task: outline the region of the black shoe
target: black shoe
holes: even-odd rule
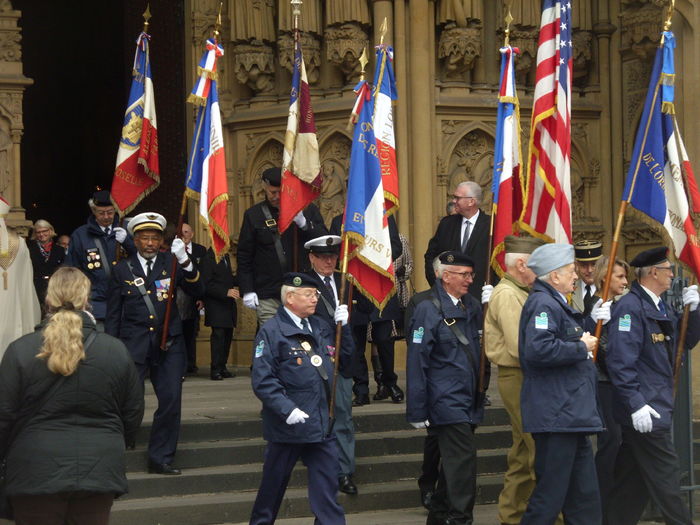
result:
[[[350,475],[341,475],[339,478],[339,491],[348,494],[352,495],[356,495],[358,492],[356,485],[354,484]]]
[[[220,375],[224,378],[231,378],[235,377],[235,374],[231,373],[229,370],[224,368],[220,371]]]
[[[188,366],[186,370],[186,375],[190,376],[192,375],[196,375],[198,371],[198,367],[194,366]]]
[[[210,379],[214,381],[220,381],[224,379],[223,375],[221,373],[215,372],[210,375]]]
[[[388,388],[391,398],[394,403],[401,403],[404,399],[404,392],[397,385],[393,385]]]
[[[154,462],[149,461],[148,466],[148,473],[167,475],[181,475],[181,470],[174,467],[170,464],[166,463],[162,464],[152,463]]]
[[[421,502],[422,506],[429,510],[430,510],[434,492],[430,490],[423,492],[422,490],[421,493]]]
[[[357,407],[370,404],[369,395],[367,394],[361,394],[356,395],[352,403],[352,407]]]
[[[385,385],[380,385],[376,393],[373,397],[373,400],[378,401],[387,399],[390,395],[389,387],[388,389]]]

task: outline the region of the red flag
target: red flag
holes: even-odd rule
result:
[[[300,41],[297,34],[295,41],[295,58],[288,120],[284,146],[280,202],[280,211],[278,227],[281,234],[291,225],[295,216],[319,196],[322,182],[319,152],[313,111],[311,106],[309,89]]]

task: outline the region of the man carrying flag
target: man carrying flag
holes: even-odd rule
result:
[[[137,39],[133,70],[133,78],[123,125],[111,190],[112,201],[118,214],[123,217],[127,214],[146,196],[159,186],[160,180],[159,171],[157,126],[153,87],[151,76],[149,51],[150,35],[146,32],[149,24],[150,13],[148,9],[144,14],[144,28]]]
[[[607,326],[608,336],[606,363],[615,394],[614,417],[622,426],[622,444],[617,457],[615,483],[609,498],[608,525],[624,525],[638,522],[650,495],[668,524],[693,524],[692,518],[681,495],[679,466],[671,436],[674,401],[674,378],[684,352],[696,345],[700,338],[700,299],[696,285],[684,288],[682,298],[689,315],[685,340],[681,332],[679,315],[660,296],[671,287],[674,272],[666,245],[641,252],[631,262],[637,277],[628,294],[614,304]],[[649,89],[624,190],[620,217],[629,203],[668,240],[672,241],[676,257],[689,266],[697,277],[700,272],[700,250],[688,203],[688,195],[697,207],[700,197],[675,119],[673,82],[675,77],[673,60],[674,36],[670,30],[670,11],[653,67]]]
[[[544,0],[538,44],[537,63],[529,148],[525,203],[520,223],[524,230],[549,242],[572,243],[571,222],[570,169],[571,129],[570,123],[571,107],[572,55],[573,49],[571,19],[571,6],[573,2],[569,0]]]
[[[214,39],[207,39],[206,50],[199,65],[200,77],[187,100],[199,106],[193,137],[191,151],[187,169],[186,196],[199,200],[199,213],[201,222],[208,226],[212,246],[217,260],[228,251],[230,242],[227,212],[228,208],[228,191],[225,161],[224,142],[216,81],[216,61],[225,53],[216,40],[217,30]],[[183,202],[183,216],[185,211]]]

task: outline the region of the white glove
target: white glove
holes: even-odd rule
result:
[[[599,299],[592,308],[590,314],[591,318],[596,322],[600,320],[603,322],[603,325],[607,324],[611,318],[611,308],[612,300],[603,303],[602,299]]]
[[[306,226],[307,222],[306,218],[303,213],[303,209],[293,218],[293,222],[301,229],[302,229]]]
[[[336,323],[341,322],[344,327],[348,322],[349,317],[348,306],[343,304],[341,304],[336,307],[334,314],[334,322]]]
[[[697,309],[700,302],[700,296],[698,292],[698,285],[692,285],[683,289],[682,295],[683,305],[685,306],[690,305],[690,311],[694,311]]]
[[[481,300],[482,304],[485,304],[489,302],[494,288],[492,285],[488,284],[482,287]]]
[[[175,238],[172,242],[171,247],[171,253],[176,257],[178,261],[181,265],[187,262],[189,258],[186,250],[186,246],[184,242],[179,238]]]
[[[251,309],[256,309],[259,304],[258,295],[254,292],[251,292],[244,294],[243,299],[244,306],[245,306]]]
[[[310,416],[298,408],[294,408],[287,418],[285,422],[289,425],[294,425],[300,423],[305,423],[305,420]]]
[[[428,427],[429,425],[429,421],[427,420],[420,422],[411,422],[410,424],[416,429],[423,429]]]
[[[125,229],[120,227],[114,227],[112,231],[114,232],[116,241],[119,243],[123,243],[127,237],[127,233]]]
[[[645,405],[636,411],[631,415],[634,428],[641,433],[647,433],[652,431],[652,425],[653,427],[651,416],[654,416],[657,420],[661,416],[649,405]]]

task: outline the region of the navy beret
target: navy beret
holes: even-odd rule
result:
[[[658,247],[643,251],[633,258],[629,266],[640,268],[654,266],[664,261],[668,260],[668,247]]]
[[[93,205],[98,206],[113,206],[110,196],[110,192],[106,190],[101,190],[95,192],[92,197]]]
[[[445,265],[465,266],[474,267],[475,265],[473,259],[460,251],[446,251],[441,253],[438,257],[440,262]]]
[[[283,280],[283,285],[301,288],[302,287],[310,287],[315,288],[317,287],[317,283],[309,274],[293,272],[289,272],[284,275]]]
[[[274,168],[269,168],[263,171],[262,176],[262,180],[266,182],[270,185],[276,187],[281,187],[281,169],[276,167],[272,167]]]

